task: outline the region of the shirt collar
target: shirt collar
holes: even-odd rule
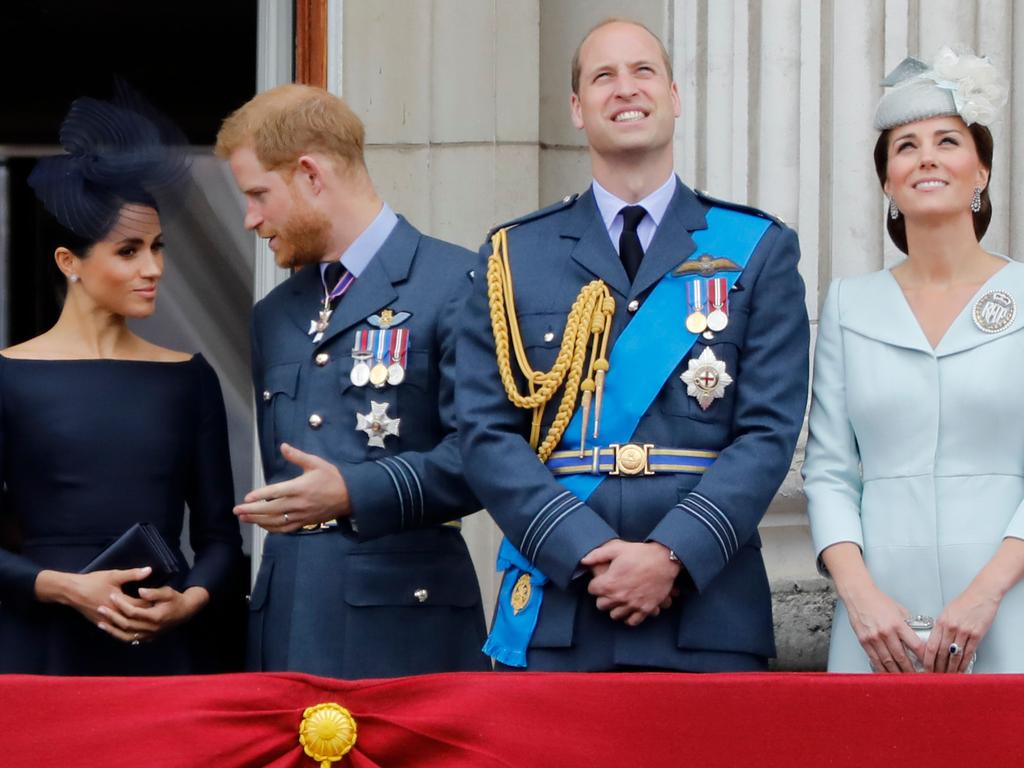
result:
[[[351,244],[340,257],[341,264],[358,279],[366,267],[387,239],[398,222],[398,217],[390,206],[384,202],[380,211],[371,223]],[[329,262],[321,262],[320,267],[322,276]]]
[[[638,202],[632,204],[622,200],[607,190],[595,179],[592,183],[595,200],[606,228],[610,230],[614,220],[624,206],[631,205],[638,205],[643,207],[651,218],[655,226],[659,225],[675,192],[676,182],[676,177],[673,172],[669,177],[660,187]]]

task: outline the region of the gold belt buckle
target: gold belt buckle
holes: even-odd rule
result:
[[[609,447],[613,452],[615,468],[609,472],[610,477],[622,475],[627,476],[652,475],[656,473],[649,467],[649,453],[654,444],[630,444],[610,444]]]

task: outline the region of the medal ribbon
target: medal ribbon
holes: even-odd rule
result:
[[[397,363],[404,369],[406,366],[406,362],[408,338],[407,330],[402,328],[394,330],[392,339],[390,359],[391,363]]]
[[[705,303],[703,297],[704,280],[700,278],[694,278],[689,281],[687,285],[687,302],[689,314],[700,313],[704,314],[704,307]]]
[[[671,321],[688,301],[687,281],[675,278],[670,270],[660,281],[613,344],[605,387],[601,441],[604,445],[629,443],[640,420],[648,410],[667,380],[696,341],[698,335],[686,331]],[[486,654],[509,666],[526,667],[527,648],[539,617],[545,575],[525,558],[507,539],[503,537],[497,557],[498,567],[504,574],[492,628],[483,649]],[[713,207],[706,215],[707,228],[691,233],[696,246],[689,258],[702,253],[715,253],[731,259],[743,270],[772,221],[726,208]],[[579,474],[555,478],[584,503],[606,476]],[[511,604],[511,589],[523,572],[531,574],[534,586],[529,609],[516,614]],[[577,408],[557,450],[578,450],[583,409]],[[738,271],[724,278],[727,292],[741,275]],[[636,375],[636,371],[645,371],[643,376]]]
[[[346,270],[333,288],[328,292],[325,285],[325,304],[329,306],[334,300],[343,296],[355,281],[355,275]]]
[[[727,313],[728,300],[727,299],[728,290],[727,279],[723,277],[717,277],[709,280],[708,284],[709,303],[712,310],[716,309]]]
[[[379,331],[370,331],[376,335],[375,353],[374,356],[375,362],[387,364],[385,362],[391,334],[390,330],[381,330]]]

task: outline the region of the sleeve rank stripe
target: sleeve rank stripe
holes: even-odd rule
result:
[[[705,523],[713,526],[722,542],[727,561],[736,550],[732,545],[732,540],[727,529],[717,515],[705,507],[699,500],[689,498],[679,504],[680,507],[694,515],[699,515]]]
[[[401,487],[393,470],[386,465],[381,459],[375,462],[384,469],[389,475],[394,485],[399,502],[400,508],[400,527],[405,529],[405,520],[406,516],[404,499]]]
[[[524,551],[531,536],[531,533],[539,518],[554,504],[570,494],[569,490],[564,490],[559,494],[548,502],[532,520],[524,533],[520,547],[520,551]]]
[[[405,468],[401,465],[394,461],[394,457],[384,457],[378,461],[384,462],[401,476],[408,498],[410,510],[409,519],[410,524],[415,524],[417,519],[415,500],[413,496],[412,485],[409,481]]]
[[[529,540],[524,540],[524,547],[523,552],[532,562],[539,548],[540,544],[536,543],[548,521],[557,516],[569,505],[578,500],[570,493],[566,493],[565,497],[547,511],[536,518],[537,525],[530,536]],[[533,554],[527,554],[528,549]]]
[[[705,525],[717,540],[719,544],[724,560],[728,563],[729,557],[728,550],[720,532],[712,522],[706,518],[700,511],[686,506],[682,503],[676,505]]]
[[[425,505],[422,486],[419,477],[415,470],[409,462],[400,456],[393,456],[394,461],[399,462],[407,468],[415,483],[419,504],[419,516],[421,523],[425,517]]]
[[[540,549],[546,539],[559,523],[568,515],[576,509],[583,505],[582,501],[576,500],[575,503],[549,522],[544,532],[540,535],[534,548],[534,552],[530,562],[535,562]]]
[[[700,494],[695,492],[691,492],[690,498],[700,503],[704,509],[718,518],[721,522],[732,543],[733,551],[738,550],[739,546],[738,539],[734,528],[728,517],[712,501]]]

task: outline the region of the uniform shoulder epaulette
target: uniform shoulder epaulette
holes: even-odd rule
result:
[[[772,221],[782,226],[788,226],[784,220],[765,211],[752,206],[739,203],[733,201],[723,200],[712,196],[705,191],[695,189],[694,193],[700,200],[706,203],[717,207],[721,207],[752,215]]]
[[[487,237],[488,241],[498,231],[504,228],[509,228],[539,219],[572,206],[579,197],[578,193],[565,196],[558,202],[496,226],[491,229]]]

